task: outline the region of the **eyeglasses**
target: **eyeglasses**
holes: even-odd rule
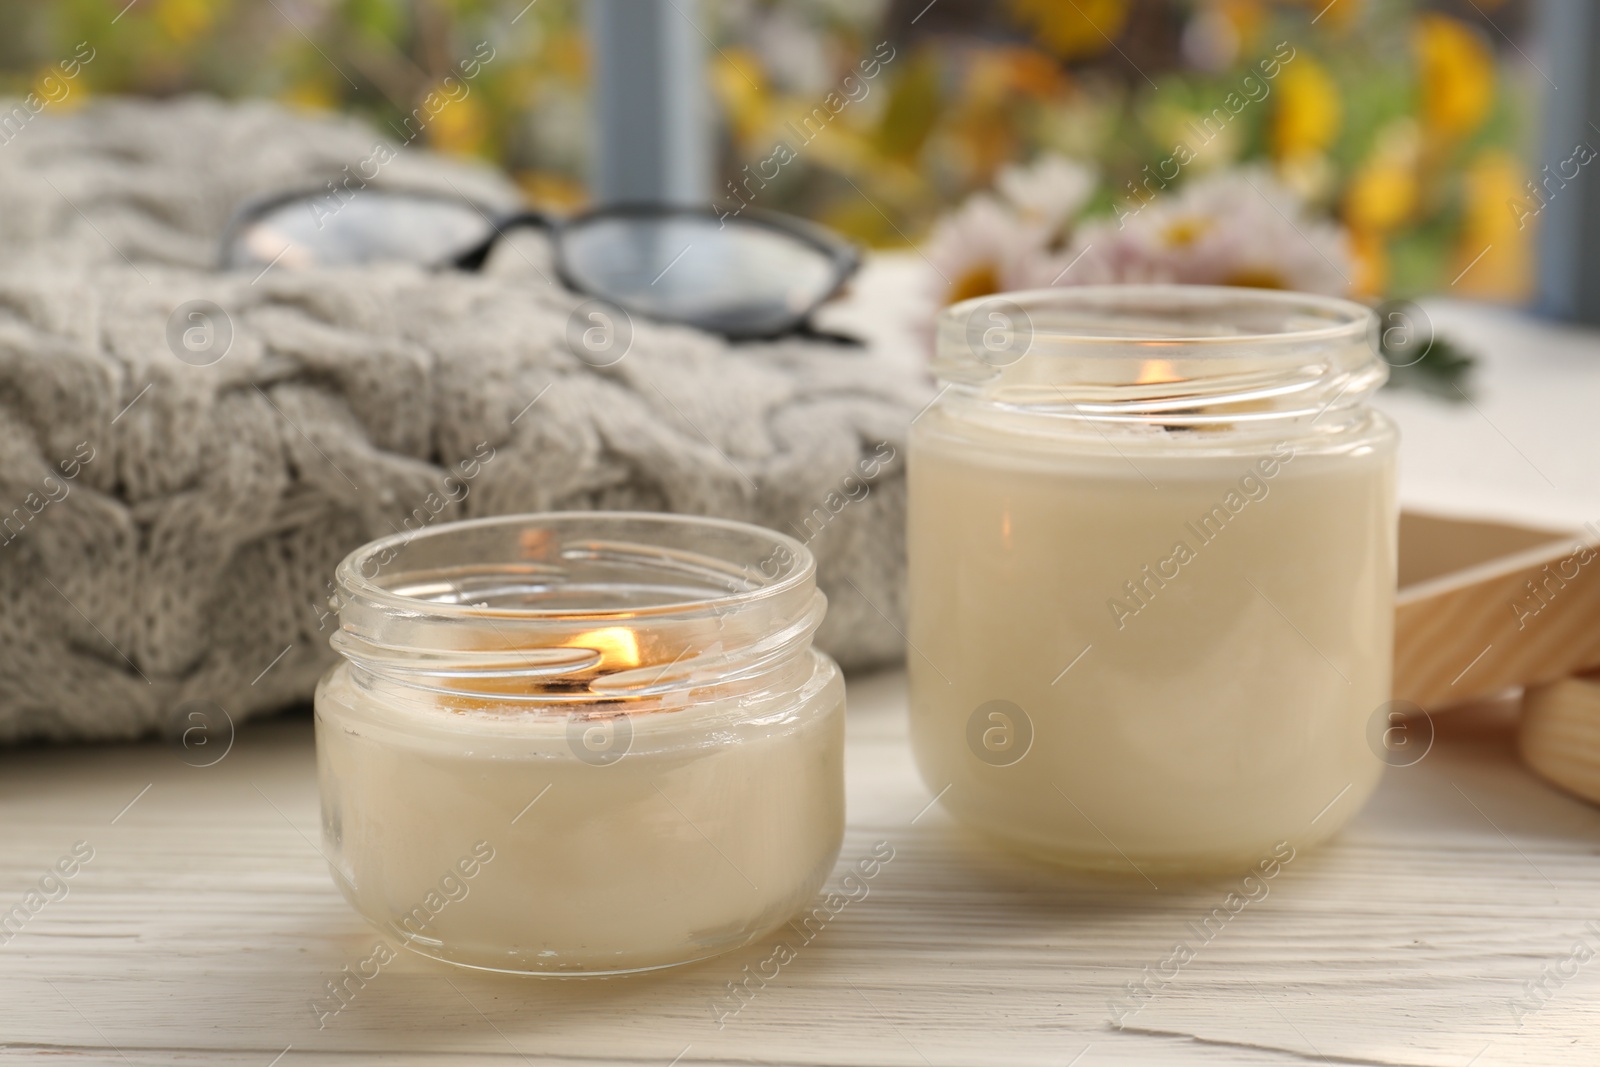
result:
[[[556,272],[567,287],[646,317],[697,327],[736,340],[766,339],[796,332],[821,337],[807,323],[813,310],[839,293],[860,263],[857,249],[828,231],[796,218],[751,210],[726,218],[711,210],[665,205],[617,205],[563,219],[533,211],[499,214],[470,201],[430,193],[367,189],[341,202],[320,190],[289,192],[243,206],[235,213],[222,238],[220,261],[224,269],[262,269],[272,264],[293,269],[400,261],[433,268],[480,269],[499,240],[515,228],[538,228],[550,236]]]

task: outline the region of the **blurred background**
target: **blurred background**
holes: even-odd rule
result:
[[[1523,301],[1533,290],[1537,216],[1527,186],[1544,154],[1537,117],[1545,79],[1535,59],[1533,3],[1523,0],[935,0],[672,0],[703,40],[709,71],[715,167],[713,203],[737,207],[751,172],[761,170],[760,206],[813,218],[873,247],[924,243],[941,219],[1017,164],[1057,155],[1088,164],[1099,178],[1082,211],[1112,217],[1146,177],[1231,92],[1245,101],[1171,184],[1255,162],[1318,215],[1343,227],[1357,294],[1407,297],[1446,290],[1501,301]],[[584,202],[593,152],[591,53],[581,0],[55,0],[0,6],[0,91],[41,94],[80,41],[93,41],[94,56],[55,107],[79,108],[99,94],[267,96],[299,109],[354,112],[403,138],[405,117],[432,93],[452,97],[420,134],[438,152],[482,158],[507,170],[535,204],[572,208]],[[829,92],[845,105],[826,112],[827,128],[790,159],[772,160],[778,143],[791,146]],[[461,93],[461,71],[486,45],[494,54]],[[1290,55],[1271,76],[1261,65]]]

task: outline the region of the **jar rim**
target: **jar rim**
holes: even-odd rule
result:
[[[803,543],[783,533],[742,521],[703,516],[660,512],[588,510],[521,513],[455,521],[390,535],[370,542],[349,553],[336,568],[336,583],[344,594],[354,596],[376,608],[449,619],[495,619],[509,622],[643,618],[706,610],[727,610],[780,597],[815,581],[816,559]],[[368,564],[421,542],[436,541],[500,527],[525,526],[575,526],[592,533],[596,527],[623,527],[629,524],[717,530],[742,537],[769,550],[767,559],[786,551],[786,562],[772,577],[750,578],[748,565],[743,568],[748,587],[723,594],[630,605],[626,607],[583,608],[489,607],[427,598],[398,591],[379,579],[384,563],[369,577]],[[736,562],[707,555],[703,558],[736,566]]]
[[[1237,346],[1327,343],[1363,334],[1370,329],[1374,313],[1366,306],[1345,298],[1295,291],[1226,286],[1134,283],[1130,284],[1059,287],[992,294],[961,301],[940,311],[938,332],[941,342],[965,342],[975,315],[983,310],[1002,311],[1006,303],[1026,316],[1026,324],[1009,323],[1011,330],[1026,329],[1029,341],[1066,345],[1130,345]],[[1138,306],[1201,311],[1206,303],[1241,305],[1324,320],[1325,324],[1249,332],[1146,335],[1082,332],[1059,329],[1044,331],[1033,325],[1031,311],[1056,313],[1077,311],[1122,312]]]
[[[1123,424],[1138,429],[1179,430],[1200,427],[1252,433],[1296,422],[1341,426],[1358,417],[1370,396],[1387,378],[1388,366],[1381,357],[1376,315],[1364,305],[1336,297],[1290,291],[1221,286],[1132,284],[1032,290],[991,295],[953,305],[940,315],[932,369],[950,393],[950,406],[1042,421],[1036,424]]]

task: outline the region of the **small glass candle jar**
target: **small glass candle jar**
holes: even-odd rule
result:
[[[415,951],[454,964],[504,972],[606,974],[682,964],[742,946],[783,923],[812,899],[832,868],[843,836],[843,683],[837,667],[810,644],[825,609],[809,551],[789,537],[739,523],[667,515],[562,513],[469,521],[376,541],[349,556],[337,571],[339,629],[331,642],[344,658],[323,680],[316,695],[316,732],[325,846],[335,880],[355,909]]]
[[[1384,764],[1368,728],[1389,699],[1396,557],[1395,428],[1366,402],[1385,379],[1369,310],[1348,301],[1252,289],[1123,285],[1033,292],[963,302],[940,316],[936,368],[946,388],[913,428],[909,466],[909,661],[913,746],[924,781],[956,817],[1024,850],[1074,865],[1142,872],[1251,865],[1282,844],[1309,845],[1338,829],[1372,792]]]

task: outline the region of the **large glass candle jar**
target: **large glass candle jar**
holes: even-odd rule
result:
[[[316,696],[316,732],[325,847],[336,883],[356,910],[411,949],[451,963],[506,972],[599,974],[648,969],[696,960],[749,943],[787,920],[811,900],[833,867],[843,833],[843,684],[836,666],[810,644],[825,609],[809,551],[791,538],[740,523],[665,515],[563,513],[470,521],[376,541],[349,556],[337,570],[338,650],[345,658],[322,681]]]
[[[1126,871],[1246,865],[1329,835],[1353,814],[1374,788],[1383,765],[1370,726],[1389,698],[1396,549],[1395,428],[1366,403],[1385,378],[1370,311],[1349,301],[1252,289],[1122,285],[1032,292],[959,303],[940,316],[936,368],[945,388],[913,427],[909,465],[909,668],[914,751],[925,782],[957,818],[1023,850],[1078,865]]]

